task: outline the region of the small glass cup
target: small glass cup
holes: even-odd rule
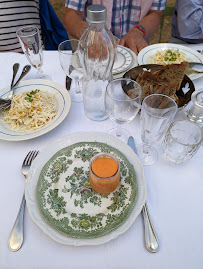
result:
[[[201,128],[196,124],[192,122],[185,120],[179,120],[181,121],[176,121],[171,123],[167,132],[167,133],[163,142],[164,152],[163,154],[165,158],[175,163],[181,163],[192,158],[193,156],[198,150],[200,148],[203,137],[203,134]]]
[[[111,154],[107,153],[99,153],[92,158],[89,165],[89,177],[91,186],[95,191],[103,194],[107,194],[114,191],[117,187],[119,185],[120,177],[120,164],[117,158]],[[110,168],[110,172],[108,168]]]
[[[203,123],[203,89],[201,89],[201,90],[193,92],[192,97],[191,95],[192,106],[186,111],[186,115],[189,120],[193,122],[199,123]]]
[[[42,67],[43,65],[43,52],[41,39],[39,30],[37,27],[31,26],[26,26],[19,29],[18,29],[16,33],[22,48],[22,49],[26,56],[29,62],[33,67],[37,69],[37,73],[36,78],[39,79],[46,79],[51,80],[51,77],[48,75],[43,73]]]

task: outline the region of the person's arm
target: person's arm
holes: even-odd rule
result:
[[[87,28],[88,24],[86,21],[83,21],[83,16],[81,11],[77,11],[73,9],[69,8],[65,8],[64,23],[66,30],[71,36],[77,39],[79,39],[86,28]]]
[[[193,1],[189,0],[179,0],[177,3],[177,18],[178,28],[180,35],[180,37],[190,39],[198,39],[203,37],[203,4],[202,0]]]
[[[138,23],[141,25],[145,28],[146,32],[146,35],[144,39],[144,33],[137,28],[133,28],[121,39],[119,44],[131,48],[129,49],[133,50],[137,55],[139,51],[148,45],[147,41],[151,35],[153,33],[157,31],[161,20],[162,12],[164,11],[160,11],[152,10]]]

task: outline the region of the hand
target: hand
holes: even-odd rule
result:
[[[102,34],[103,33],[97,32],[90,32],[89,34],[92,41],[88,46],[88,58],[93,60],[94,62],[97,58],[100,62],[102,59],[102,61],[107,59],[109,54],[108,51],[108,47],[104,38]]]
[[[144,47],[148,46],[148,44],[145,40],[143,36],[143,34],[139,29],[135,28],[133,28],[121,39],[119,45],[125,46],[128,47],[137,55]]]

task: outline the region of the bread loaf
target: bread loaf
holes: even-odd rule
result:
[[[172,82],[176,84],[176,90],[177,92],[180,88],[180,86],[184,77],[186,68],[188,67],[188,62],[183,62],[180,64],[174,64],[163,66],[160,69],[160,70],[154,72],[154,74],[157,78],[160,83],[165,83]]]
[[[177,103],[178,101],[178,97],[177,99],[176,93],[180,88],[180,86],[184,77],[186,67],[188,66],[188,62],[184,62],[180,64],[174,64],[170,65],[162,66],[157,70],[153,72],[144,71],[137,76],[136,82],[139,83],[142,88],[142,100],[147,96],[151,94],[163,94],[172,97]]]

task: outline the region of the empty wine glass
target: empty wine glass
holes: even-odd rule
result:
[[[130,134],[127,130],[122,128],[121,125],[124,123],[129,122],[133,120],[137,114],[140,108],[141,104],[142,91],[140,85],[136,82],[130,79],[126,78],[122,78],[120,79],[116,79],[110,82],[107,86],[106,94],[105,95],[105,99],[106,111],[110,119],[117,123],[117,128],[111,129],[108,133],[118,138],[124,142],[127,142],[128,138],[129,138]]]
[[[51,79],[49,75],[44,74],[41,68],[42,68],[43,62],[43,54],[41,40],[40,34],[38,28],[33,26],[28,26],[20,28],[17,32],[17,35],[23,51],[25,54],[29,62],[33,67],[37,69],[37,77],[35,78],[44,79]]]
[[[137,145],[138,155],[143,165],[150,165],[156,162],[158,155],[157,151],[152,145],[157,141],[161,139],[167,130],[169,125],[173,119],[177,111],[177,105],[175,101],[171,98],[167,96],[160,94],[153,94],[148,96],[144,99],[142,104],[140,120],[141,130],[141,139],[143,143],[142,145]]]
[[[79,41],[75,39],[70,39],[72,40],[66,40],[59,44],[58,48],[60,63],[63,70],[67,76],[74,80],[74,88],[71,88],[70,93],[72,102],[81,102],[83,101],[82,90],[79,83],[79,79],[82,74],[77,70],[80,67],[78,53],[78,43]]]

